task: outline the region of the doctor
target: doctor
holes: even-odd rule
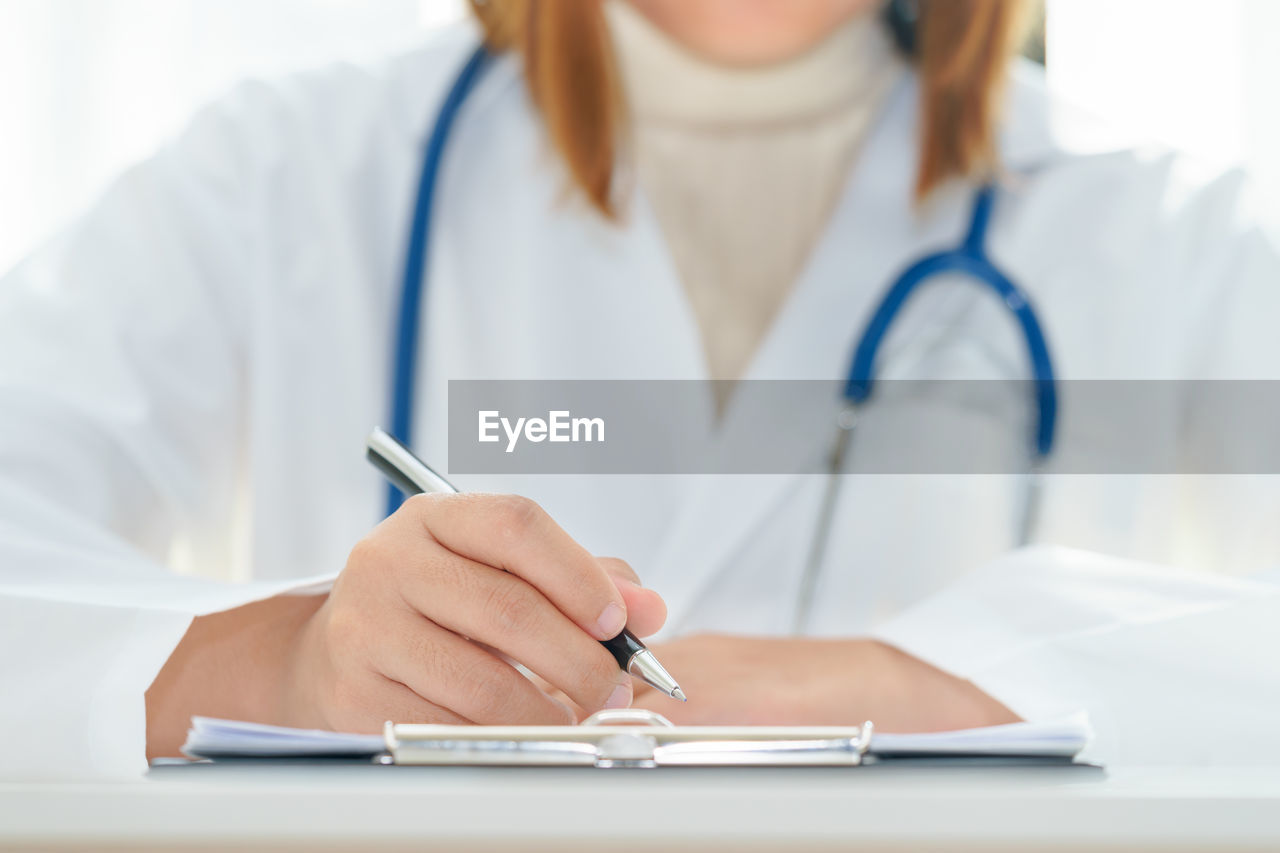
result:
[[[409,438],[425,458],[444,461],[448,379],[834,379],[885,284],[909,261],[963,237],[976,185],[995,180],[999,198],[988,236],[990,252],[1035,301],[1063,379],[1278,378],[1280,258],[1249,220],[1237,177],[1198,181],[1170,154],[1136,150],[1045,94],[1038,74],[1011,61],[1021,7],[1011,0],[899,3],[888,28],[874,0],[608,0],[604,2],[477,2],[479,25],[448,31],[417,52],[373,68],[344,67],[236,89],[151,160],[127,172],[87,215],[0,283],[0,776],[127,775],[178,749],[191,713],[369,731],[387,720],[551,723],[632,701],[686,722],[850,722],[870,718],[889,730],[977,725],[1089,710],[1105,761],[1249,761],[1280,757],[1279,589],[1259,572],[1280,563],[1279,486],[1269,478],[1049,477],[1032,548],[1014,549],[1015,477],[847,477],[804,637],[790,626],[823,483],[820,477],[457,477],[469,496],[414,498],[383,522],[384,486],[360,456],[364,434],[387,414],[401,272],[424,143],[445,94],[482,36],[499,56],[460,110],[437,191]],[[894,328],[892,376],[1024,378],[1025,360],[1003,310],[969,289],[923,301]],[[691,696],[687,707],[632,687],[597,643],[627,624],[640,635],[659,630],[655,650]],[[736,418],[730,389],[709,403],[725,424]],[[1219,733],[1211,749],[1185,733],[1208,719]],[[1188,438],[1213,440],[1212,424],[1189,417]]]

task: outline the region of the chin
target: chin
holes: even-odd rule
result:
[[[716,62],[733,65],[761,65],[782,62],[802,54],[820,42],[842,23],[855,15],[868,12],[876,6],[875,0],[631,0],[672,35],[696,52]]]

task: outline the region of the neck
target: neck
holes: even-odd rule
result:
[[[788,61],[761,66],[727,66],[705,59],[674,40],[625,0],[608,0],[605,5],[623,83],[632,116],[641,122],[709,124],[763,124],[795,121],[829,114],[875,98],[883,89],[886,76],[891,76],[900,65],[890,39],[874,15],[863,14],[850,19],[807,52]]]

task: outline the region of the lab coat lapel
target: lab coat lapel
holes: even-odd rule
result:
[[[808,265],[744,377],[749,380],[843,380],[858,332],[890,281],[912,260],[928,248],[958,240],[966,220],[968,192],[943,193],[925,212],[913,210],[910,195],[903,189],[912,186],[915,163],[915,77],[905,73],[847,182],[844,193]],[[720,573],[731,570],[753,530],[766,523],[770,513],[801,488],[805,475],[723,475],[697,478],[676,524],[657,554],[670,611],[667,633],[679,633],[686,616]],[[727,431],[739,427],[747,412],[731,403],[724,420]],[[799,563],[778,567],[778,571],[799,575]],[[814,447],[813,454],[824,454],[827,447]]]

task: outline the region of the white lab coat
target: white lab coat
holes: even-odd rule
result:
[[[144,768],[144,691],[194,616],[305,586],[341,570],[350,547],[380,518],[385,485],[362,457],[363,437],[388,412],[391,340],[409,207],[431,116],[475,35],[459,27],[410,55],[371,69],[343,66],[270,84],[247,84],[199,115],[182,137],[120,179],[84,218],[2,280],[0,299],[0,776],[130,775]],[[1252,761],[1280,757],[1279,586],[1251,574],[1280,564],[1280,484],[1269,478],[1071,477],[1050,480],[1035,548],[1011,552],[1014,477],[852,477],[844,490],[811,629],[817,634],[878,636],[974,682],[1028,718],[1089,709],[1099,736],[1093,755],[1112,761]],[[1014,88],[1002,153],[1009,174],[991,230],[992,254],[1033,294],[1064,378],[1275,378],[1280,371],[1280,259],[1244,214],[1238,176],[1200,182],[1175,157],[1125,148],[1046,95],[1034,73],[1022,69]],[[443,173],[422,345],[415,444],[427,459],[444,460],[448,378],[704,378],[697,325],[641,193],[618,228],[568,198],[512,60],[503,60],[468,102]],[[461,487],[513,490],[534,496],[591,550],[627,558],[671,606],[669,634],[706,630],[781,634],[788,627],[821,483],[818,477],[652,477],[458,478]],[[916,212],[908,199],[915,153],[915,81],[907,75],[885,109],[809,266],[749,369],[748,378],[838,378],[872,301],[908,259],[958,239],[968,221],[969,192],[950,189]],[[1021,344],[1002,313],[959,289],[924,301],[901,321],[887,370],[898,376],[1020,376]],[[1189,736],[1208,721],[1212,737]]]

